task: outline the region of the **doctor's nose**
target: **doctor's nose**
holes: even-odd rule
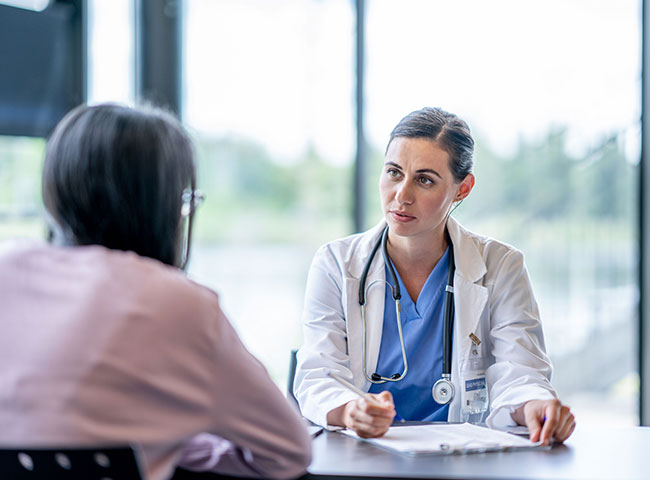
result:
[[[402,182],[397,188],[395,193],[395,197],[396,201],[400,204],[413,204],[413,197],[412,192],[407,182]]]

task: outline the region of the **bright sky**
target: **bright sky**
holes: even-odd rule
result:
[[[596,142],[606,133],[632,127],[640,116],[640,2],[636,0],[597,1],[591,0],[555,0],[533,1],[509,0],[417,1],[395,2],[384,0],[370,0],[368,20],[368,85],[369,137],[375,141],[384,142],[396,121],[409,111],[428,105],[442,106],[466,119],[480,137],[501,151],[512,149],[521,135],[532,139],[542,135],[553,125],[570,126],[570,146],[578,152]]]
[[[640,82],[640,0],[490,0],[435,1],[431,0],[367,0],[366,128],[369,142],[382,150],[393,125],[406,113],[426,105],[440,106],[465,118],[477,136],[502,154],[512,151],[520,138],[539,139],[553,126],[569,126],[569,147],[575,154],[583,154],[613,132],[621,132],[630,159],[635,160],[639,150]],[[193,130],[211,135],[236,134],[261,142],[280,162],[292,162],[312,144],[326,160],[339,164],[351,161],[354,149],[354,9],[352,0],[186,0],[185,101],[184,118]],[[91,100],[129,100],[133,92],[130,0],[91,0],[91,16],[95,30],[91,47]]]

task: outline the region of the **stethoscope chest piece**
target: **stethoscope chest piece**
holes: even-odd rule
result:
[[[449,380],[445,378],[441,378],[434,383],[432,390],[432,395],[435,402],[441,405],[444,405],[448,403],[452,400],[454,396],[455,390],[453,383]]]

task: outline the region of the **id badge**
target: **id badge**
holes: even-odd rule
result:
[[[487,411],[489,404],[486,376],[486,361],[484,357],[479,356],[478,345],[473,343],[471,349],[469,357],[461,368],[461,392],[462,414],[465,419],[471,415],[481,414]]]

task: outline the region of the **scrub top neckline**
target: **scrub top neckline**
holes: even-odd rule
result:
[[[445,251],[427,278],[422,288],[418,297],[417,302],[413,302],[411,297],[403,282],[401,277],[391,259],[389,259],[394,269],[401,292],[402,300],[401,298],[402,316],[405,321],[416,320],[426,318],[430,310],[435,304],[445,288],[449,264],[449,246]],[[391,284],[388,274],[386,277],[387,284]]]

